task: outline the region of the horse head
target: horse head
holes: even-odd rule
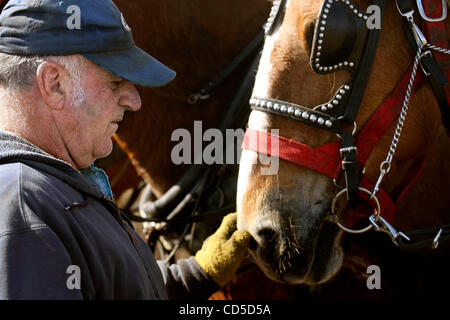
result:
[[[382,103],[395,91],[404,75],[407,84],[416,52],[409,43],[402,26],[402,18],[394,1],[387,1],[378,41],[371,68],[365,72],[368,77],[356,117],[350,122],[341,122],[338,131],[332,131],[335,123],[327,120],[339,119],[346,109],[338,110],[350,91],[356,90],[355,77],[367,52],[363,51],[368,32],[368,23],[376,23],[368,8],[373,1],[309,0],[276,1],[267,28],[267,33],[251,102],[253,109],[248,124],[249,131],[270,132],[273,128],[280,131],[270,138],[281,137],[279,154],[286,151],[281,149],[294,143],[306,145],[300,152],[306,153],[307,148],[318,149],[328,146],[326,151],[334,155],[340,170],[342,160],[339,154],[353,149],[342,150],[342,135],[352,132],[358,150],[367,138],[360,135]],[[238,227],[249,230],[255,240],[251,250],[256,262],[270,278],[287,283],[313,285],[326,282],[340,270],[345,255],[342,246],[343,230],[336,223],[336,215],[342,226],[354,219],[353,210],[344,194],[336,196],[347,185],[342,170],[326,174],[323,168],[334,156],[323,158],[300,153],[302,161],[311,162],[309,166],[288,161],[280,156],[278,172],[272,175],[261,174],[265,165],[260,163],[258,150],[245,148],[241,156],[237,195]],[[406,120],[402,126],[401,138],[395,141],[396,155],[391,159],[389,171],[380,182],[382,192],[390,198],[398,200],[390,223],[400,230],[406,230],[427,225],[448,211],[448,201],[437,210],[424,216],[424,201],[435,200],[428,188],[433,184],[419,181],[411,189],[404,192],[406,186],[412,182],[411,173],[417,176],[428,152],[434,143],[441,126],[441,115],[432,90],[426,82],[416,89],[410,101]],[[358,170],[358,174],[364,174],[366,180],[376,182],[380,175],[380,167],[391,147],[397,122],[394,118],[383,133],[379,135]],[[370,200],[361,207],[367,217],[361,222],[370,225],[368,218],[378,205]],[[428,180],[438,184],[439,173],[430,176],[433,170],[425,168]],[[402,106],[407,89],[405,85],[399,92],[398,109]],[[381,217],[387,211],[381,199]],[[362,193],[363,180],[355,190]],[[417,65],[417,78],[421,75],[421,65]],[[446,171],[448,175],[448,161],[444,160]],[[444,135],[444,140],[448,147],[448,137]],[[368,190],[372,195],[373,182]],[[335,220],[329,218],[332,210]],[[419,19],[416,9],[414,19]],[[447,19],[446,30],[450,32]]]

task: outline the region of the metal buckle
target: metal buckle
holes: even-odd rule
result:
[[[355,152],[357,156],[358,149],[356,148],[358,147],[352,146],[350,147],[340,148],[340,154],[342,158],[343,156],[343,154],[346,153],[350,153]]]
[[[414,38],[419,48],[420,47],[424,47],[428,44],[426,38],[418,26],[415,24],[414,19],[414,10],[411,10],[407,12],[402,12],[400,7],[398,1],[396,1],[397,8],[399,12],[403,17],[407,19],[409,23],[413,33]],[[419,1],[421,0],[416,0]]]
[[[413,9],[407,12],[404,12],[402,11],[398,2],[398,0],[396,2],[396,5],[399,13],[404,17],[411,21],[412,19],[413,21],[413,17],[414,11]]]
[[[441,227],[440,229],[433,240],[432,244],[432,248],[434,249],[438,249],[437,248],[439,244],[439,239],[442,233],[443,229]]]
[[[447,5],[446,0],[443,0],[441,1],[442,5],[442,16],[438,18],[432,18],[428,16],[426,14],[424,9],[422,0],[416,0],[417,5],[419,12],[421,16],[425,21],[432,22],[439,22],[444,21],[447,17]]]
[[[427,70],[426,69],[423,65],[422,63],[422,59],[426,56],[431,56],[432,58],[432,54],[430,50],[427,50],[423,52],[420,56],[420,65],[422,69],[423,72],[427,77],[431,75],[431,73]]]
[[[418,45],[418,47],[420,43],[424,48],[428,43],[426,39],[426,38],[420,29],[414,22],[415,21],[410,21],[411,26],[415,40]]]
[[[369,218],[369,219],[371,223],[374,227],[376,231],[381,232],[387,233],[391,238],[394,244],[398,245],[397,240],[400,236],[401,237],[409,241],[410,241],[410,238],[402,232],[399,232],[391,225],[381,216],[378,214],[372,214]],[[381,225],[378,225],[378,222],[381,222]]]

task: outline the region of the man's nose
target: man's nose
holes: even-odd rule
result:
[[[141,108],[142,104],[140,96],[134,84],[130,83],[131,82],[127,82],[123,84],[124,86],[119,102],[119,105],[125,108],[130,111],[137,111]]]

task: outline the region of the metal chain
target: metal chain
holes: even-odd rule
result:
[[[419,43],[417,52],[415,58],[411,75],[405,96],[402,108],[397,125],[392,142],[391,143],[388,154],[385,161],[380,164],[380,174],[373,190],[371,197],[372,199],[378,191],[382,181],[385,175],[390,171],[393,158],[397,148],[398,144],[406,119],[413,85],[419,63],[422,56],[422,52],[424,48],[421,43]],[[427,44],[425,48],[435,50],[445,54],[450,54],[450,50],[439,47],[433,45]]]
[[[372,199],[378,191],[382,181],[385,175],[390,171],[393,158],[396,151],[401,134],[403,129],[407,114],[411,95],[413,85],[422,52],[422,46],[419,42],[419,46],[415,58],[411,75],[406,92],[402,108],[397,125],[386,159],[380,164],[380,174],[373,190],[371,197]]]
[[[432,49],[439,52],[446,54],[449,54],[450,56],[450,49],[447,49],[443,48],[433,45],[428,44],[427,47],[428,48]]]

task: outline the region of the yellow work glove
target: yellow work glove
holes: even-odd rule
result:
[[[240,265],[247,252],[248,245],[251,237],[249,232],[245,230],[237,230],[236,222],[237,218],[237,213],[232,213],[225,216],[219,229],[212,235],[205,240],[200,250],[196,253],[195,258],[204,271],[218,284],[222,286],[231,281]]]

